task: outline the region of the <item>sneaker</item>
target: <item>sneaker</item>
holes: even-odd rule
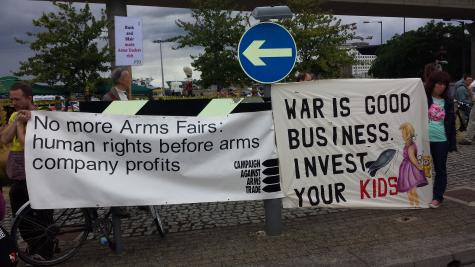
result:
[[[440,207],[442,203],[441,202],[437,200],[433,200],[429,205],[429,207],[435,209]]]
[[[462,140],[458,143],[461,145],[472,145],[472,142],[465,139]]]

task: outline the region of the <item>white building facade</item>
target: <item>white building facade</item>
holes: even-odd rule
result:
[[[354,49],[351,49],[349,53],[354,57],[355,62],[352,66],[352,76],[355,78],[369,78],[371,77],[368,73],[373,63],[376,60],[377,56],[375,55],[364,55],[359,52],[359,51],[353,48]]]

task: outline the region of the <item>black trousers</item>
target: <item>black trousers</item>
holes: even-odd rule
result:
[[[40,254],[43,258],[48,259],[52,257],[54,253],[54,241],[51,237],[44,236],[45,232],[44,229],[39,229],[39,225],[47,227],[53,224],[53,210],[33,210],[26,219],[20,223],[19,228],[20,233],[23,239],[28,244],[29,254]],[[20,180],[15,180],[10,190],[10,200],[13,214],[15,214],[29,199],[26,182],[25,180],[19,181]]]
[[[435,172],[435,178],[433,188],[433,199],[442,202],[444,199],[444,194],[446,190],[447,184],[447,163],[449,144],[446,140],[446,142],[430,142],[431,151]]]

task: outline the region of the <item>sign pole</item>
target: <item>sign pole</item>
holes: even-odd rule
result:
[[[123,251],[122,233],[121,228],[121,219],[117,212],[118,207],[112,207],[111,209],[112,221],[112,225],[114,237],[115,252],[118,253],[122,253]]]
[[[245,73],[253,80],[260,83],[265,84],[264,95],[264,100],[269,101],[271,97],[270,90],[271,84],[279,81],[283,79],[290,73],[294,66],[296,59],[296,45],[294,40],[290,33],[282,26],[278,24],[270,22],[261,22],[261,23],[248,30],[242,37],[238,48],[240,65]],[[282,221],[282,198],[264,200],[265,220],[265,231],[268,236],[277,236],[281,234],[283,226]]]
[[[282,214],[282,201],[281,197],[276,199],[270,199],[264,200],[265,218],[265,231],[268,236],[276,236],[281,235],[283,226],[282,223],[281,212]]]
[[[127,3],[123,0],[119,1],[109,0],[106,3],[106,12],[109,23],[108,33],[109,43],[112,51],[114,51],[114,56],[111,62],[111,70],[114,70],[116,68],[115,61],[116,46],[115,41],[115,25],[114,21],[116,16],[127,16]],[[120,254],[123,250],[122,236],[121,227],[121,220],[116,212],[116,208],[111,208],[112,218],[112,223],[114,236],[115,252]],[[131,87],[128,93],[128,98],[131,99],[132,95],[132,89]],[[132,77],[132,71],[131,66],[128,66],[128,71]]]

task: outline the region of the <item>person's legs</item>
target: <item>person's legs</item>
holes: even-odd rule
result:
[[[461,141],[460,144],[471,144],[475,136],[475,108],[472,108],[470,113],[469,120],[464,140]]]
[[[417,188],[414,188],[414,194],[413,192],[414,196],[414,200],[415,204],[416,207],[420,207],[420,200],[417,192]]]
[[[0,186],[0,223],[3,220],[6,214],[6,205],[2,190],[2,186]]]
[[[29,199],[28,194],[26,186],[26,181],[14,180],[9,192],[10,202],[12,210],[12,214],[15,215],[16,213],[23,205],[25,203],[30,200]]]
[[[12,211],[14,217],[17,212],[25,203],[29,201],[29,199],[25,180],[14,180],[9,193]],[[29,240],[33,238],[38,234],[33,233],[31,224],[26,222],[21,222],[18,227],[21,235],[24,240],[30,245],[33,243]]]
[[[431,142],[430,145],[431,149],[431,153],[433,160],[435,172],[436,173],[434,181],[433,194],[433,199],[441,202],[445,199],[443,196],[445,192],[447,184],[447,172],[446,167],[448,152],[448,142]]]
[[[468,112],[464,110],[459,110],[460,118],[459,116],[460,122],[460,131],[466,131],[468,124],[469,112]]]
[[[30,222],[25,221],[19,224],[19,230],[22,237],[29,245],[29,253],[34,254],[39,253],[43,258],[50,258],[53,254],[53,242],[44,237],[38,238],[44,234],[44,230],[37,229],[39,225],[34,225]],[[10,190],[10,197],[12,212],[14,215],[29,199],[26,182],[25,180],[20,181],[15,180]],[[53,210],[35,210],[31,215],[30,220],[33,220],[37,223],[46,227],[53,223]]]

